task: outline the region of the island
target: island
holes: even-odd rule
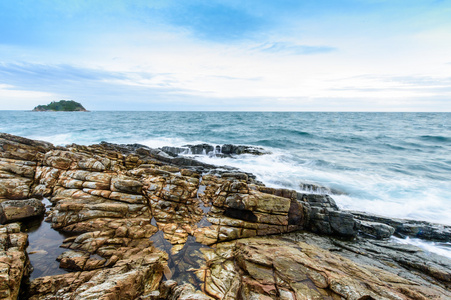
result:
[[[79,103],[75,101],[71,100],[61,100],[57,102],[53,101],[47,105],[39,105],[34,108],[33,111],[67,111],[82,111],[86,112],[87,110]]]

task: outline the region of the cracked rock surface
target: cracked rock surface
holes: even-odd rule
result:
[[[140,145],[119,145],[104,143],[89,146],[73,145],[57,147],[45,142],[31,140],[6,134],[0,134],[0,221],[5,224],[0,226],[0,299],[36,299],[450,299],[450,261],[442,257],[426,254],[417,248],[391,243],[385,239],[402,227],[399,220],[391,222],[339,210],[332,198],[325,195],[302,194],[292,190],[268,188],[256,181],[254,176],[228,167],[216,167]],[[18,223],[45,214],[41,198],[47,198],[52,204],[44,217],[54,230],[67,234],[61,246],[66,251],[54,258],[68,273],[41,277],[28,281],[30,271],[27,251],[27,234],[22,232]],[[441,226],[440,237],[449,238],[449,228]]]

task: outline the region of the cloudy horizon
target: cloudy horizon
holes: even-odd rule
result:
[[[39,0],[35,1],[1,1],[0,9],[0,110],[29,110],[38,105],[64,99],[79,101],[89,110],[171,110],[284,111],[451,111],[451,3],[447,1],[390,1],[376,0],[354,1],[293,1],[182,1],[74,1]]]

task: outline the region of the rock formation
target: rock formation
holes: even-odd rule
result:
[[[340,210],[329,195],[302,194],[292,190],[267,188],[256,180],[254,176],[231,168],[220,168],[140,145],[119,145],[104,143],[89,146],[71,145],[60,147],[7,134],[0,134],[0,222],[8,224],[0,226],[0,299],[16,299],[20,292],[22,299],[445,299],[451,297],[451,261],[438,256],[427,256],[419,249],[390,242],[385,239],[401,229],[398,223],[382,219],[369,219],[357,214]],[[44,214],[41,198],[48,198],[53,205],[46,214],[46,220],[56,230],[70,234],[60,246],[67,250],[55,258],[68,273],[41,277],[28,281],[30,270],[26,249],[27,235],[21,231],[18,222]],[[451,230],[444,225],[441,235],[449,240]]]
[[[172,156],[176,156],[179,154],[206,155],[209,155],[223,157],[233,157],[233,155],[251,154],[252,155],[263,155],[270,153],[263,149],[264,148],[241,145],[233,145],[229,144],[219,145],[214,146],[209,144],[199,144],[197,145],[186,145],[182,147],[162,147],[162,150]]]

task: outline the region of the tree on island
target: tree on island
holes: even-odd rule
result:
[[[87,111],[81,104],[75,101],[71,100],[61,100],[57,102],[53,101],[47,105],[39,105],[34,108],[33,111]]]

